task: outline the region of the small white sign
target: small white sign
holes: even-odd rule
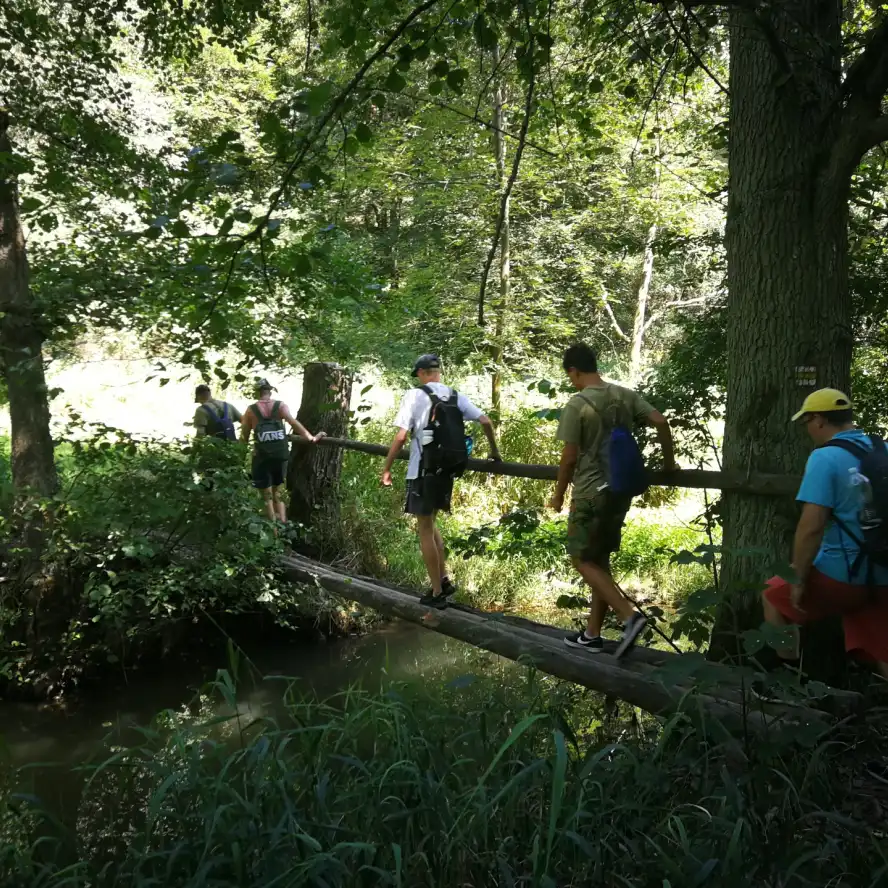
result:
[[[815,387],[817,383],[817,368],[814,366],[797,366],[795,369],[796,385],[800,387]]]

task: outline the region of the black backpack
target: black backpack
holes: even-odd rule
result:
[[[223,406],[221,415],[217,415],[210,405],[205,403],[201,405],[207,414],[208,418],[208,435],[220,439],[233,441],[236,440],[236,434],[233,422],[229,415],[229,406],[227,402],[223,402]]]
[[[290,451],[284,424],[280,416],[281,401],[274,401],[268,419],[264,416],[257,404],[249,405],[256,418],[256,424],[254,432],[254,445],[256,454],[266,459],[284,461],[288,460]]]
[[[873,565],[888,567],[888,451],[883,440],[877,435],[869,435],[873,449],[869,450],[857,443],[846,439],[831,439],[823,447],[836,447],[849,453],[860,461],[858,472],[863,477],[864,499],[859,515],[862,539],[852,532],[834,513],[833,519],[841,530],[859,546],[860,551],[850,571],[856,574],[865,558],[868,562],[869,583]]]
[[[468,463],[468,451],[464,419],[458,404],[458,394],[454,389],[446,400],[440,399],[429,386],[423,385],[422,390],[430,397],[432,406],[426,430],[431,430],[433,434],[431,443],[422,445],[422,471],[424,475],[442,475],[455,478],[463,475]]]

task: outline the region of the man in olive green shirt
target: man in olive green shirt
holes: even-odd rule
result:
[[[196,387],[195,396],[195,401],[198,405],[194,414],[193,423],[196,437],[204,437],[208,435],[222,437],[222,430],[218,421],[223,415],[227,403],[228,411],[228,416],[232,422],[242,422],[242,413],[233,405],[224,401],[213,399],[210,387],[204,383]]]
[[[645,423],[655,427],[664,457],[664,467],[667,471],[676,469],[671,431],[665,418],[635,392],[614,384],[605,383],[598,372],[596,352],[584,343],[569,347],[564,355],[563,367],[577,392],[563,410],[557,436],[564,444],[556,487],[549,506],[556,511],[562,511],[567,486],[574,482],[568,530],[568,549],[575,567],[590,587],[592,600],[586,631],[565,637],[566,645],[597,653],[604,649],[601,631],[607,608],[612,607],[625,623],[624,634],[616,652],[618,657],[631,648],[645,627],[646,620],[624,596],[610,574],[610,557],[620,546],[622,526],[631,503],[631,496],[619,495],[610,490],[607,476],[610,433],[615,426],[622,425],[631,430]]]

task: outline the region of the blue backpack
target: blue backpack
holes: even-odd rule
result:
[[[609,488],[615,494],[633,497],[645,493],[649,487],[649,480],[641,450],[631,430],[632,420],[626,405],[612,397],[603,410],[587,398],[583,399],[601,416],[603,427],[600,442],[600,456]]]
[[[219,439],[232,441],[236,440],[236,433],[233,422],[229,415],[229,406],[227,402],[223,402],[223,407],[221,415],[217,415],[209,404],[203,404],[201,405],[206,412],[208,417],[208,435]]]

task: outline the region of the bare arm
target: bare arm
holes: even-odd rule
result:
[[[408,433],[408,429],[400,428],[395,435],[386,458],[381,475],[381,483],[385,486],[391,486],[392,482],[391,469],[398,454],[406,441]]]
[[[579,448],[578,444],[565,444],[562,451],[554,495],[550,498],[549,506],[555,511],[560,512],[563,507],[564,499],[567,489],[573,478],[578,460]]]
[[[670,426],[666,418],[658,411],[654,410],[647,418],[647,422],[654,427],[663,456],[664,471],[672,471],[678,469],[675,459],[673,438]]]
[[[495,431],[492,422],[486,415],[483,415],[477,420],[481,426],[489,445],[489,454],[491,459],[500,460],[501,458],[495,435]]]
[[[823,535],[831,514],[831,508],[811,503],[805,503],[795,532],[792,556],[792,565],[800,584],[804,584],[809,574],[822,541]]]
[[[248,443],[252,428],[252,413],[246,413],[241,420],[241,431],[240,438],[243,443]]]
[[[282,405],[280,412],[281,418],[289,424],[295,434],[304,439],[314,443],[316,436],[312,435],[292,414],[287,405]]]

